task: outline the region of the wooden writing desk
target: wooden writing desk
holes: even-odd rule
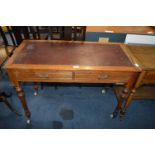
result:
[[[116,116],[122,105],[122,100],[132,89],[136,79],[139,73],[139,69],[134,65],[134,60],[130,56],[125,49],[123,44],[114,44],[92,43],[84,42],[50,41],[44,41],[42,40],[38,41],[34,41],[23,41],[9,60],[4,67],[5,68],[12,83],[16,89],[16,91],[24,109],[26,117],[30,120],[30,112],[27,105],[24,97],[24,93],[21,87],[20,82],[52,82],[75,83],[111,83],[115,84],[124,85],[124,88],[122,92],[119,97],[118,104],[112,116]]]
[[[138,77],[134,87],[133,88],[130,95],[128,96],[123,109],[122,114],[124,114],[132,100],[135,99],[155,99],[155,46],[143,46],[129,45],[125,47],[128,49],[128,53],[131,53],[136,62],[142,70]],[[117,95],[118,97],[121,92],[121,87],[117,87],[116,90]]]

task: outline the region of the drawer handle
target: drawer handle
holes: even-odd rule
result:
[[[49,75],[47,74],[37,74],[38,77],[43,78],[49,78]]]
[[[98,80],[103,80],[108,78],[108,75],[106,74],[102,74],[104,75],[99,75],[98,78]]]

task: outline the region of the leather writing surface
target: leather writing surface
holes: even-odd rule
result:
[[[81,43],[53,42],[38,42],[32,41],[34,42],[25,42],[25,45],[21,52],[18,54],[13,63],[16,64],[39,64],[60,65],[74,65],[93,66],[133,66],[132,64],[119,45],[115,44],[103,44],[85,43]]]

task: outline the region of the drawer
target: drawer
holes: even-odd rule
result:
[[[155,84],[155,71],[147,71],[143,79],[142,78],[142,83],[145,84]]]
[[[124,72],[106,71],[76,71],[74,74],[75,81],[84,82],[90,83],[88,82],[95,83],[126,83],[132,75],[132,72],[126,72],[122,71]]]
[[[122,84],[127,82],[130,78],[132,76],[132,72],[120,71],[59,71],[41,70],[13,70],[12,73],[14,77],[17,81],[27,81],[36,82],[34,81],[43,82],[67,82],[84,83],[122,83]]]
[[[56,82],[59,81],[68,80],[72,80],[72,72],[70,71],[57,71],[41,70],[36,71],[38,70],[33,71],[35,70],[15,70],[17,71],[13,71],[14,76],[15,76],[18,81],[35,81],[37,80],[41,82],[42,81],[52,81],[50,82],[54,81]]]

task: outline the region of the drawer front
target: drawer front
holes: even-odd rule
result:
[[[90,83],[88,82],[95,83],[126,83],[132,75],[132,73],[130,72],[122,72],[106,71],[93,71],[95,72],[89,71],[76,71],[74,77],[76,82],[77,81],[81,82],[85,82]]]
[[[26,71],[21,70],[17,70],[13,72],[14,75],[18,81],[41,81],[39,82],[44,81],[49,81],[53,82],[52,81],[56,82],[68,80],[72,80],[72,72],[70,71],[57,71],[41,70],[37,71],[29,70],[24,70]]]
[[[155,71],[147,71],[143,79],[142,78],[142,83],[145,84],[155,84]]]
[[[32,81],[45,82],[63,82],[88,83],[114,83],[123,84],[127,82],[133,74],[131,73],[133,72],[115,71],[58,71],[40,70],[16,70],[12,72],[14,77],[17,81],[29,81],[34,82]]]

